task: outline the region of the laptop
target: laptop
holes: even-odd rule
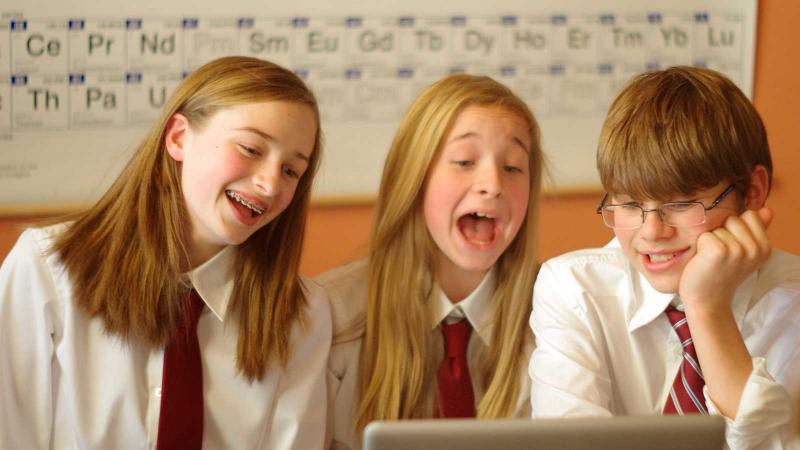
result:
[[[364,450],[587,450],[611,449],[616,450],[696,450],[723,449],[724,443],[725,422],[721,416],[692,415],[688,416],[664,416],[596,418],[478,420],[458,419],[436,420],[414,420],[390,422],[373,422],[366,427],[364,435]]]

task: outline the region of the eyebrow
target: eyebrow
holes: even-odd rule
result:
[[[460,135],[453,137],[445,143],[449,143],[464,139],[473,137],[477,137],[477,134],[473,132],[467,132]],[[512,136],[513,141],[527,153],[525,154],[530,154],[530,150],[529,146],[526,146],[524,142],[516,136]]]
[[[253,133],[258,135],[265,140],[270,141],[277,141],[274,137],[269,134],[264,132],[257,128],[248,126],[246,127],[236,128],[237,131],[245,131]],[[309,157],[299,151],[294,152],[295,157],[309,163]]]
[[[529,154],[531,150],[530,151],[530,146],[526,146],[524,142],[520,139],[515,136],[513,138],[517,143],[525,152]]]

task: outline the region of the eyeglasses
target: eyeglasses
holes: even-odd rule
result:
[[[662,222],[666,225],[674,227],[688,227],[703,224],[706,220],[706,212],[718,206],[728,194],[734,191],[734,185],[730,184],[720,195],[715,198],[709,207],[698,201],[684,202],[672,202],[664,203],[653,209],[645,209],[635,203],[623,204],[605,204],[609,194],[605,194],[595,212],[601,215],[605,224],[610,228],[619,229],[634,229],[639,227],[644,223],[647,213],[656,211]]]

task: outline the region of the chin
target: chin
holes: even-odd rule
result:
[[[483,272],[487,271],[493,267],[497,259],[498,258],[490,259],[474,259],[470,258],[470,259],[465,258],[457,262],[457,266],[461,269],[465,271],[474,272]]]
[[[225,245],[231,245],[235,246],[240,245],[246,241],[252,234],[233,233],[229,232],[224,237]]]

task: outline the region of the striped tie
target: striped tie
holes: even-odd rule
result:
[[[678,374],[677,374],[663,410],[663,414],[676,414],[681,415],[695,413],[708,414],[703,393],[704,380],[686,318],[685,313],[670,306],[665,312],[668,317],[682,344],[683,349],[681,366]]]

